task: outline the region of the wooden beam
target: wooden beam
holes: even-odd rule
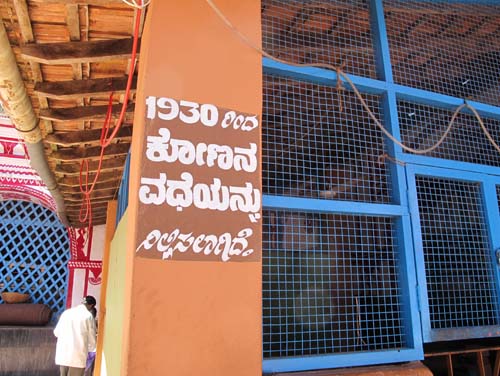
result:
[[[24,43],[32,43],[35,41],[34,36],[32,29],[31,20],[29,14],[28,6],[27,5],[26,0],[14,0],[13,2],[18,20],[22,38]]]
[[[21,54],[26,60],[46,64],[67,64],[93,62],[103,61],[130,57],[132,50],[133,38],[125,38],[123,39],[117,39],[93,41],[66,42],[60,43],[34,44],[25,45],[21,47]],[[140,40],[139,42],[138,51],[140,46]]]
[[[98,205],[105,204],[107,205],[108,201],[112,198],[104,197],[106,198],[99,199],[95,199],[91,200],[92,204],[94,205],[94,204]],[[78,209],[81,205],[82,204],[81,195],[78,195],[79,199],[80,200],[74,201],[70,200],[70,202],[66,204],[67,206],[72,207],[78,207]]]
[[[71,42],[72,41],[80,41],[80,27],[79,6],[76,4],[66,4],[66,22]],[[73,80],[83,80],[83,71],[81,63],[72,63],[73,76]],[[79,97],[76,101],[77,106],[84,106],[84,99]],[[84,130],[86,124],[83,122],[81,126]]]
[[[79,214],[81,210],[85,210],[85,208],[81,209],[81,205],[72,205],[66,207],[66,212],[70,215],[77,215]],[[97,212],[106,211],[107,209],[107,202],[105,203],[97,203],[92,205],[92,210]]]
[[[121,181],[122,177],[122,172],[110,171],[112,172],[108,172],[100,173],[98,180],[99,183],[102,183],[112,181],[116,182],[117,181]],[[69,176],[57,179],[58,185],[62,186],[75,187],[79,187],[80,183],[79,176]],[[90,179],[93,181],[94,177],[90,175]]]
[[[101,182],[97,182],[94,187],[94,191],[103,191],[111,189],[117,190],[119,186],[121,181],[119,180],[113,180],[115,181]],[[60,191],[64,194],[77,194],[81,193],[80,187],[79,187],[60,186]]]
[[[44,141],[50,144],[54,144],[65,147],[91,143],[96,143],[100,141],[102,129],[93,129],[91,130],[84,130],[67,132],[59,133],[53,133],[46,136]],[[116,135],[116,139],[130,139],[132,135],[132,127],[124,124],[120,129]],[[114,131],[114,127],[109,130],[109,135]]]
[[[91,158],[99,158],[101,151],[101,147],[76,148],[72,148],[54,151],[51,155],[51,158],[56,160],[63,161],[74,161],[86,159]],[[116,155],[126,155],[130,148],[130,143],[118,143],[116,144],[112,144],[105,148],[104,153],[105,156]]]
[[[68,29],[71,42],[72,41],[80,41],[80,21],[79,17],[78,4],[71,3],[66,5],[66,22]]]
[[[21,45],[35,42],[35,40],[30,19],[28,6],[26,0],[15,0],[13,1],[21,33]],[[43,81],[43,77],[40,64],[35,62],[29,62],[33,77],[35,83]],[[52,132],[52,123],[46,120],[42,120],[44,131],[48,133]],[[49,107],[48,104],[47,98],[38,96],[39,103],[41,109]]]
[[[98,106],[82,106],[69,108],[47,109],[40,110],[40,118],[43,119],[55,121],[66,121],[89,120],[98,120],[105,119],[108,108],[107,104]],[[112,106],[112,113],[115,114],[120,112],[123,104],[116,104]],[[133,113],[135,106],[133,102],[127,106],[126,113]]]
[[[128,77],[109,77],[111,78],[106,78],[83,80],[78,80],[36,83],[34,90],[37,94],[53,99],[76,99],[89,96],[104,95],[108,94],[111,92],[118,93],[125,92]],[[134,76],[131,87],[131,91],[134,92],[137,85],[137,77]]]
[[[101,172],[112,170],[123,170],[126,160],[126,156],[121,156],[109,159],[105,159],[102,163],[101,168]],[[74,175],[79,175],[80,171],[80,164],[74,163],[69,164],[58,164],[55,169],[55,174]],[[98,165],[98,161],[89,161],[89,172],[97,171]]]
[[[94,208],[94,206],[92,206],[92,213],[93,217],[101,217],[106,214],[107,209],[106,207],[100,208]],[[77,219],[79,222],[80,210],[74,210],[72,211],[67,211],[67,213],[68,217]],[[81,212],[82,216],[86,215],[85,214],[85,207],[84,207]]]
[[[91,196],[91,200],[93,201],[94,199],[100,201],[108,200],[108,201],[114,198],[117,192],[116,188],[112,189],[96,191],[93,191],[90,196]],[[65,200],[77,202],[82,202],[82,195],[80,194],[74,194],[62,192]]]

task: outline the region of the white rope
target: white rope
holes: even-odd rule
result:
[[[375,123],[378,128],[392,141],[406,151],[416,154],[426,154],[438,148],[444,141],[452,129],[455,119],[464,107],[469,108],[475,115],[483,131],[488,139],[500,154],[500,147],[493,139],[476,110],[470,104],[466,103],[459,106],[455,111],[445,131],[435,144],[425,149],[415,149],[405,145],[393,136],[383,125],[377,118],[370,108],[353,82],[340,68],[326,63],[295,63],[275,57],[268,53],[252,42],[236,28],[214,3],[212,0],[205,0],[212,9],[226,25],[229,28],[247,45],[262,55],[274,61],[292,66],[301,67],[317,67],[337,71],[337,77],[342,77],[351,87],[370,117]],[[336,88],[339,89],[339,84]]]

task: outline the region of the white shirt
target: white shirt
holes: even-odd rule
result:
[[[95,351],[96,343],[96,332],[95,321],[91,313],[85,305],[81,304],[73,308],[66,310],[61,316],[54,330],[54,334],[57,338],[55,362],[58,365],[80,368],[85,368],[88,352]]]

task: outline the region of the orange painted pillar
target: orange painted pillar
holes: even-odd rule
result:
[[[187,171],[194,181],[191,193],[199,198],[207,198],[198,189],[220,185],[246,190],[255,203],[260,203],[259,190],[261,186],[260,157],[260,129],[253,120],[261,118],[262,94],[262,78],[261,55],[241,41],[222,21],[204,0],[154,0],[149,7],[142,39],[131,164],[127,250],[126,311],[123,348],[124,374],[130,376],[261,375],[262,356],[261,247],[261,212],[232,196],[231,208],[207,209],[203,203],[172,204],[179,196],[163,192],[162,201],[151,204],[151,192],[142,178],[164,179],[164,186],[186,178]],[[194,145],[209,144],[258,150],[249,152],[257,162],[243,171],[236,161],[226,170],[220,158],[211,162],[217,166],[207,166],[207,153],[198,153],[201,162],[164,162],[163,150],[146,159],[147,136],[160,137],[159,129],[167,129],[171,138],[189,141]],[[261,46],[260,0],[214,0],[218,7],[236,27],[256,45]],[[168,233],[178,240],[171,245],[178,246],[173,254],[167,250]],[[186,251],[179,244],[176,229],[185,236]],[[241,118],[224,121],[232,112]],[[214,248],[209,243],[209,233],[218,245]],[[163,236],[152,240],[155,229]],[[184,119],[172,107],[180,106]],[[239,245],[234,242],[237,236],[241,237]],[[233,241],[230,250],[226,238]],[[250,244],[247,248],[244,237]]]
[[[102,281],[101,285],[99,306],[98,319],[99,326],[98,329],[97,343],[95,365],[95,374],[100,375],[101,373],[103,342],[104,328],[106,317],[106,298],[108,278],[109,265],[110,249],[111,243],[116,227],[117,201],[109,201],[107,208],[107,212],[104,249],[102,261]]]

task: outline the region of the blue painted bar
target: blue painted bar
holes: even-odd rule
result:
[[[497,252],[500,252],[500,230],[500,214],[499,201],[500,199],[497,195],[496,186],[500,187],[500,176],[497,177],[489,176],[482,186],[482,192],[485,205],[485,213],[488,226],[488,231],[491,247],[491,255],[492,263],[495,267],[494,268],[495,286],[496,284],[497,296],[500,296],[500,266],[499,261],[497,258]],[[500,306],[497,306],[497,319],[500,323]]]
[[[417,288],[418,288],[416,266],[414,260],[414,253],[411,220],[409,216],[403,216],[396,221],[397,239],[401,240],[398,245],[399,263],[399,274],[400,288],[402,292],[402,301],[405,336],[407,340],[408,346],[418,349],[423,347],[422,331],[419,312],[416,308],[419,306]]]
[[[421,316],[422,333],[423,341],[429,343],[431,330],[430,315],[428,301],[428,294],[426,284],[426,277],[421,228],[415,179],[415,166],[407,166],[408,194],[408,200],[413,236],[413,241],[417,286],[417,291]]]
[[[500,120],[500,108],[495,106],[454,97],[424,90],[404,86],[395,84],[391,87],[396,93],[397,99],[412,102],[414,102],[448,110],[455,111],[458,107],[466,102],[477,110],[481,117],[496,119]],[[463,113],[472,114],[472,111],[465,108],[460,111]]]
[[[397,84],[393,84],[392,89],[396,92],[397,100],[403,100],[412,102],[416,102],[427,105],[442,108],[454,110],[455,109],[464,103],[463,99],[437,93],[415,88],[404,86]]]
[[[348,201],[339,201],[292,197],[265,195],[263,197],[263,208],[280,209],[322,213],[333,213],[356,214],[366,215],[389,216],[395,216],[408,215],[406,208],[398,205],[377,204]]]
[[[397,159],[405,163],[433,167],[443,168],[451,170],[464,171],[473,171],[477,173],[500,175],[500,167],[475,164],[467,162],[449,160],[421,155],[410,154],[410,153],[399,152],[396,156]]]
[[[500,120],[500,107],[498,107],[491,105],[474,101],[468,100],[465,101],[472,106],[479,114],[482,117],[495,119]],[[468,110],[469,109],[464,109],[464,113],[473,114],[472,111]]]
[[[412,166],[407,168],[407,172],[416,175],[435,176],[442,177],[464,181],[480,182],[484,179],[484,175],[476,172],[467,171],[450,169],[446,169],[437,167],[427,166]]]
[[[386,28],[384,17],[383,4],[382,0],[370,0],[370,18],[374,44],[378,78],[384,81],[393,83],[392,68],[390,57],[389,45]]]
[[[390,363],[418,360],[423,359],[423,349],[399,349],[401,350],[387,351],[359,352],[351,354],[341,354],[318,356],[296,357],[263,360],[263,373],[283,372],[318,369],[347,367],[355,365],[368,365]]]
[[[371,94],[383,94],[384,92],[394,90],[398,100],[403,100],[423,104],[453,111],[465,102],[464,99],[428,91],[363,77],[351,75],[347,75],[361,92]],[[335,86],[337,82],[337,76],[336,72],[322,68],[308,67],[299,67],[278,62],[268,58],[263,58],[263,67],[264,73],[277,75],[291,78],[299,80],[303,80],[324,85]],[[467,102],[476,109],[481,116],[494,119],[500,119],[500,108],[495,106],[468,100]],[[346,89],[350,90],[349,84],[342,80]],[[471,114],[471,110],[463,109],[463,112]],[[388,68],[384,68],[385,75],[387,73]]]
[[[390,91],[382,97],[382,105],[384,117],[383,123],[389,131],[397,140],[401,141],[399,124],[397,112],[397,106],[396,99],[394,92]],[[392,186],[394,203],[406,206],[406,184],[404,167],[390,160],[385,160],[390,166],[390,171],[392,179]],[[387,152],[392,158],[399,159],[397,156],[401,151],[401,147],[384,135],[385,139]]]
[[[287,77],[299,80],[305,80],[324,85],[335,86],[337,83],[337,75],[335,71],[322,68],[310,67],[299,67],[278,62],[268,58],[263,58],[263,67],[264,73],[278,75],[283,77]],[[353,82],[359,90],[371,94],[380,94],[387,90],[387,83],[369,78],[351,75],[347,75]],[[349,85],[343,80],[345,89],[350,89]]]

